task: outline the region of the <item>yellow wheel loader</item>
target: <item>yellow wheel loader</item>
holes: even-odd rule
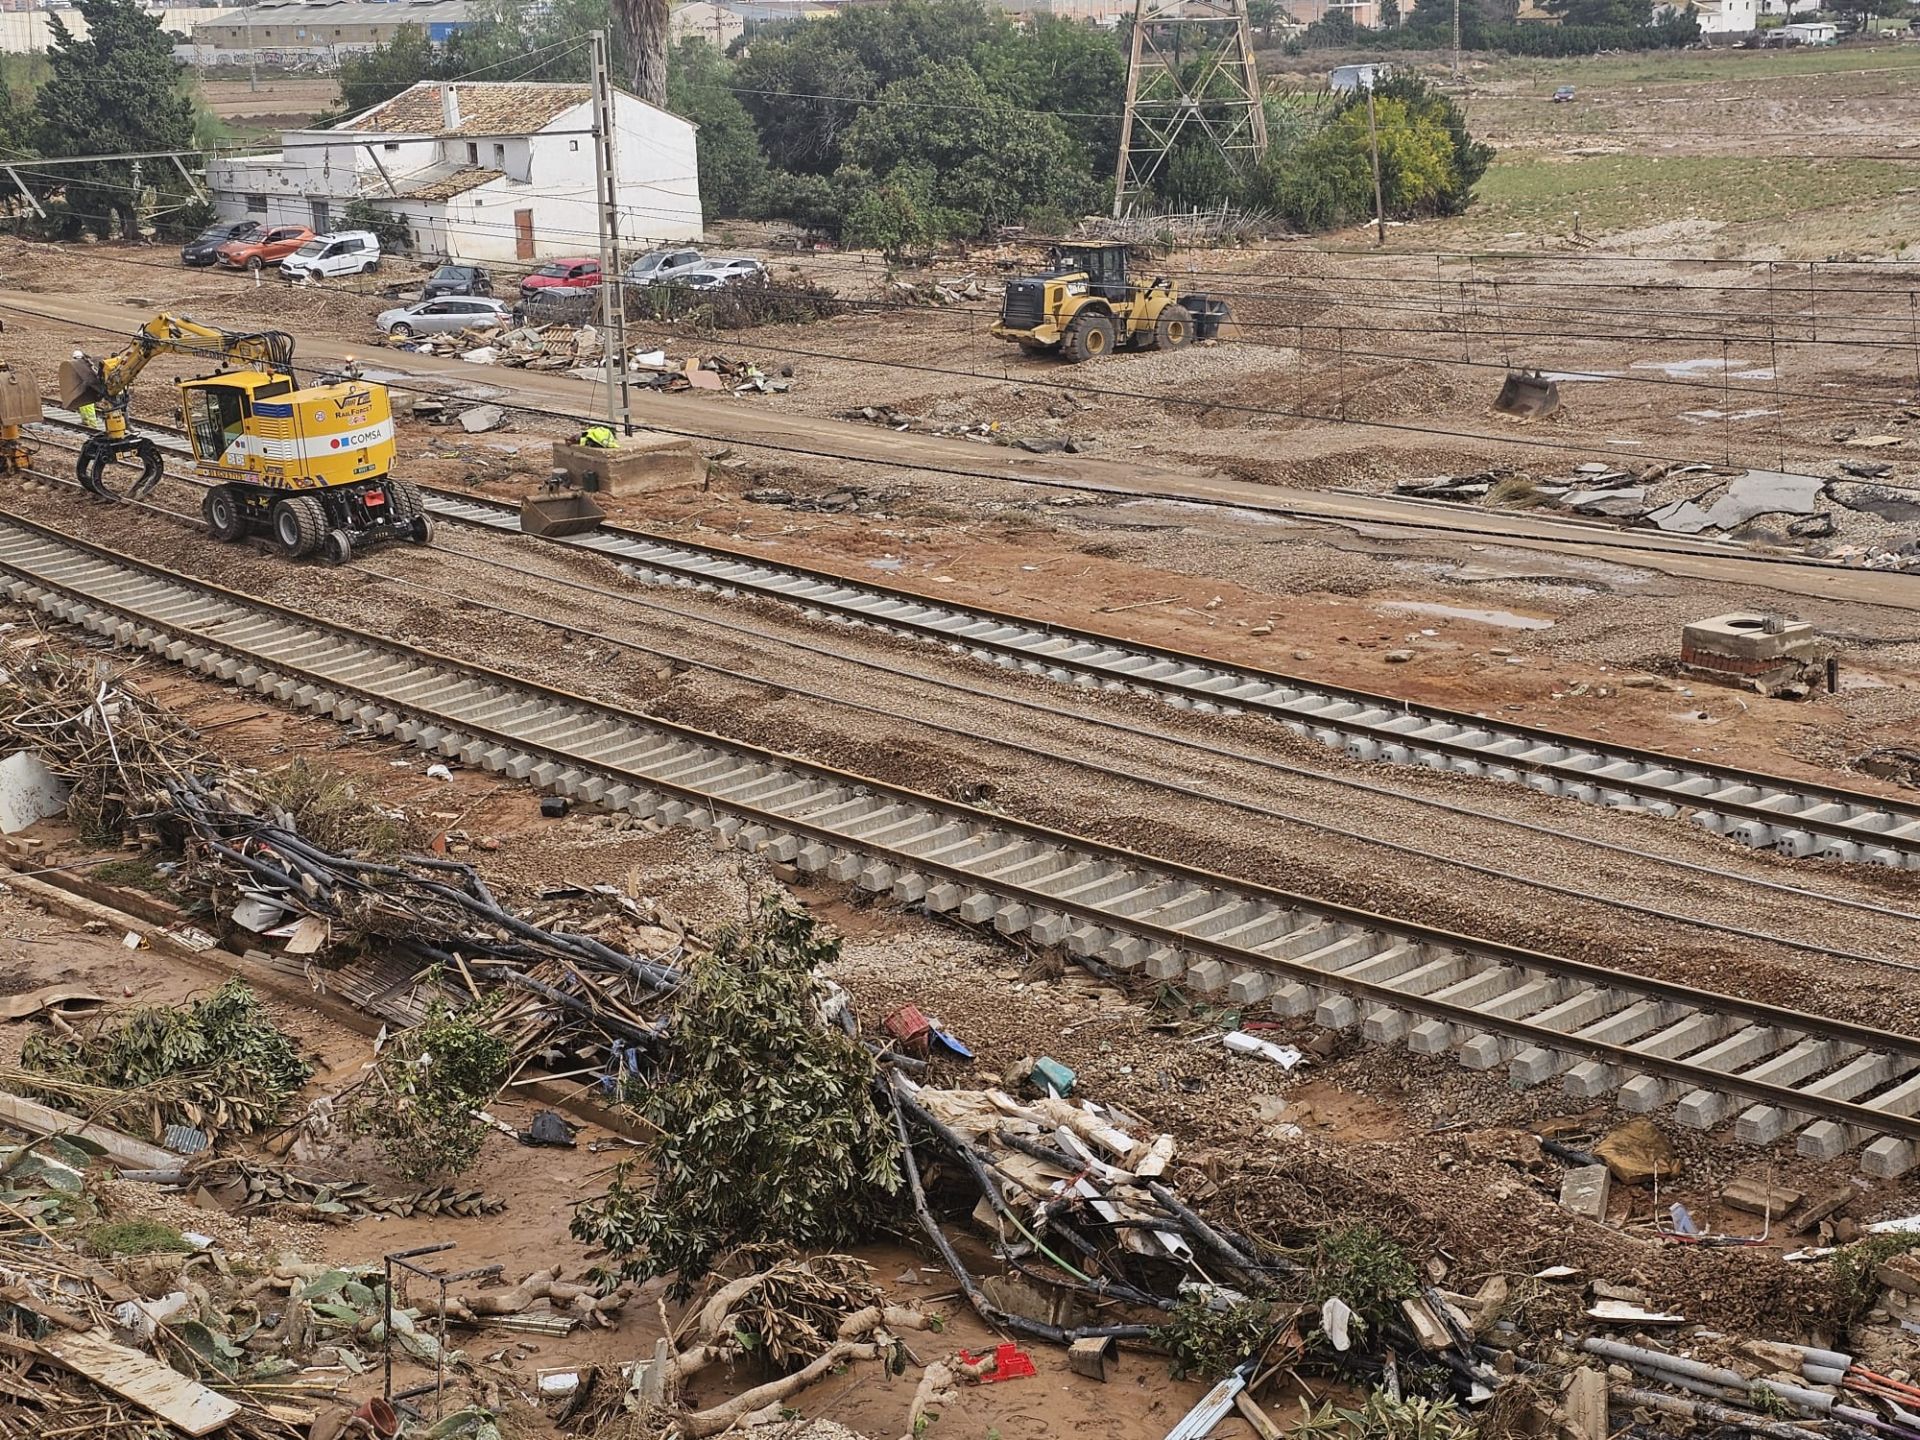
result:
[[[104,428],[82,447],[75,469],[83,488],[98,500],[116,499],[105,483],[109,464],[128,461],[141,467],[129,493],[136,498],[151,492],[163,475],[161,452],[151,439],[131,433],[128,414],[132,383],[147,363],[160,353],[211,357],[222,369],[178,384],[180,406],[199,475],[214,482],[202,505],[209,532],[218,541],[237,541],[250,534],[269,534],[291,558],[320,554],[333,563],[344,563],[358,546],[399,538],[424,545],[432,532],[418,486],[390,474],[396,451],[389,395],[383,386],[362,381],[349,363],[347,373],[303,388],[293,372],[293,338],[282,332],[237,333],[162,314],[143,326],[127,348],[97,361],[79,351],[59,369],[62,400],[68,407],[95,406]]]
[[[1129,277],[1129,246],[1121,243],[1060,244],[1051,248],[1045,272],[1008,281],[1000,318],[989,332],[1032,353],[1058,353],[1073,363],[1098,358],[1120,348],[1177,350],[1197,340],[1218,338],[1231,319],[1226,301],[1201,295],[1181,295],[1170,280],[1161,276],[1144,285]]]

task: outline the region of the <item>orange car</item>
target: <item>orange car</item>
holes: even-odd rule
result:
[[[271,228],[262,234],[229,242],[218,249],[218,261],[224,267],[258,272],[269,265],[276,264],[315,237],[311,228],[300,225],[284,225]]]

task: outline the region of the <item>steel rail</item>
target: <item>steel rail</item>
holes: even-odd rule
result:
[[[1871,1049],[1908,1068],[1920,1060],[1920,1039],[1449,932],[1226,877],[1096,840],[1026,823],[651,717],[643,718],[589,697],[379,637],[174,572],[22,517],[0,511],[0,567],[18,576],[8,594],[95,630],[233,680],[252,668],[252,685],[347,720],[387,706],[434,723],[395,724],[401,738],[445,748],[464,737],[551,757],[545,765],[508,768],[543,785],[578,786],[584,771],[616,775],[680,802],[677,814],[652,806],[668,823],[695,818],[733,838],[751,826],[764,848],[770,837],[798,837],[836,861],[837,878],[853,878],[862,856],[877,854],[904,872],[933,877],[1005,904],[1119,929],[1164,946],[1456,1026],[1671,1079],[1908,1142],[1920,1139],[1920,1118],[1552,1028],[1459,1002],[1245,948],[1147,917],[1118,914],[1091,900],[1051,891],[1012,875],[982,871],[856,833],[825,818],[879,797],[881,819],[912,811],[976,840],[991,836],[1123,867],[1123,876],[1159,886],[1171,878],[1208,900],[1254,902],[1329,932],[1381,934],[1398,944],[1488,960],[1497,970],[1580,980],[1600,991],[1661,998],[1689,1011],[1731,1017],[1770,1033]],[[583,752],[593,722],[608,736],[641,732],[733,763],[746,761],[752,778],[819,785],[824,810],[802,816]],[[213,627],[167,621],[128,597],[139,594],[212,602]],[[398,663],[406,681],[385,689],[311,663],[323,654],[363,672],[374,662]],[[481,712],[462,714],[419,699],[453,679],[484,702]],[[530,701],[536,707],[518,726],[487,723],[484,715]],[[275,635],[301,649],[292,660],[257,649]],[[271,673],[305,676],[302,686]]]
[[[1870,860],[1920,870],[1920,810],[1883,795],[1573,735],[1319,681],[981,606],[952,604],[912,591],[785,561],[776,562],[718,543],[681,541],[604,523],[596,532],[551,541],[639,566],[636,578],[753,595],[837,620],[886,630],[1071,683],[1152,695],[1180,708],[1260,715],[1360,758],[1432,765],[1609,806],[1691,814],[1702,828],[1793,856]],[[517,511],[509,505],[424,486],[432,514],[519,534]],[[1166,665],[1172,674],[1144,673]],[[1326,713],[1350,706],[1360,713]],[[165,437],[173,427],[150,427]]]

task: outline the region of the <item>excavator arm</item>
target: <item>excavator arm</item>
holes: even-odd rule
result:
[[[161,314],[142,325],[129,345],[97,362],[80,352],[61,364],[59,377],[62,403],[70,407],[97,406],[104,432],[88,439],[75,466],[81,485],[97,498],[112,499],[102,480],[107,463],[130,454],[143,468],[130,493],[136,498],[150,492],[161,477],[163,467],[159,451],[150,440],[129,434],[128,411],[132,383],[151,360],[163,354],[202,356],[226,364],[250,364],[268,372],[293,378],[293,337],[280,331],[236,332],[201,324],[189,318]]]

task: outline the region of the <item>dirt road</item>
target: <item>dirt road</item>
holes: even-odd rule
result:
[[[1352,526],[1361,532],[1405,536],[1493,538],[1520,548],[1568,555],[1601,556],[1679,577],[1764,588],[1790,596],[1835,600],[1911,611],[1920,608],[1920,582],[1913,577],[1722,552],[1722,547],[1672,536],[1627,532],[1524,514],[1457,513],[1394,497],[1311,491],[1239,480],[1204,471],[1097,456],[1025,456],[973,442],[762,408],[728,399],[634,391],[630,400],[635,421],[662,431],[729,445],[764,447],[794,456],[896,467],[1026,486],[1195,502]],[[489,389],[538,408],[582,416],[602,410],[604,389],[561,375],[483,369],[459,360],[376,350],[372,368],[434,388]],[[98,334],[130,335],[152,312],[129,304],[0,289],[0,309],[10,317],[29,317],[96,346]],[[301,337],[301,354],[333,363],[369,352],[330,336]]]

